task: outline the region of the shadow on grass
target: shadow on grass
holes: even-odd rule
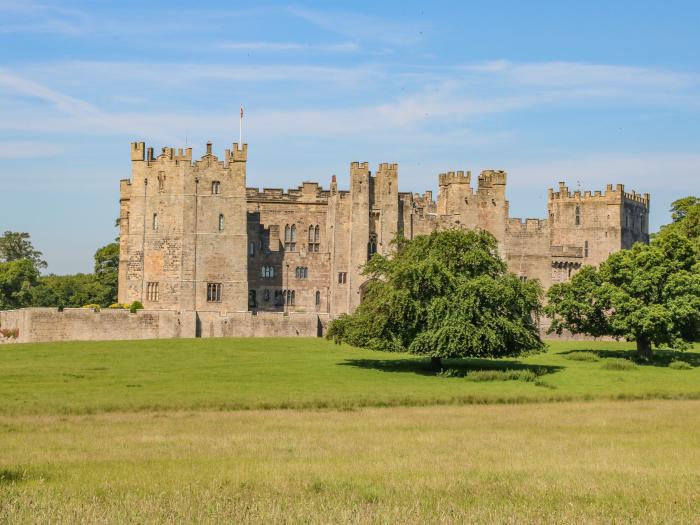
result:
[[[700,367],[700,353],[691,351],[683,351],[664,349],[654,349],[652,358],[648,360],[642,359],[637,356],[635,350],[593,350],[582,347],[580,348],[558,353],[558,355],[565,356],[569,354],[580,352],[588,352],[597,356],[602,359],[609,358],[617,358],[630,360],[642,366],[647,366],[668,367],[671,362],[676,361],[682,361],[694,367]]]
[[[531,365],[511,360],[473,359],[442,359],[442,370],[452,369],[466,374],[473,371],[496,370],[529,370],[538,376],[554,373],[565,368],[560,366],[544,365]],[[411,373],[428,376],[436,376],[436,370],[429,358],[417,358],[413,359],[348,359],[338,364],[342,366],[350,366],[360,368],[377,370],[385,372],[404,373]]]
[[[18,483],[28,481],[36,477],[29,472],[25,470],[15,469],[0,469],[0,486],[8,484]]]

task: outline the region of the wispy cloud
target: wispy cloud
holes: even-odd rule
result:
[[[283,52],[287,51],[328,52],[357,52],[360,48],[356,42],[347,42],[327,44],[310,44],[290,42],[277,42],[255,41],[253,42],[222,42],[214,45],[215,48],[224,50],[245,51],[258,51],[275,52],[279,51]]]
[[[350,12],[315,10],[307,8],[290,7],[286,10],[294,16],[327,31],[346,37],[369,42],[379,42],[396,46],[404,46],[414,44],[421,40],[427,27],[413,23],[407,23],[361,15]]]
[[[0,2],[0,34],[35,33],[42,33],[72,35],[78,34],[88,27],[86,14],[82,11],[48,3],[40,3],[29,0],[23,1],[4,0]]]

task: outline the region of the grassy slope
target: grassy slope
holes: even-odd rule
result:
[[[51,522],[372,523],[696,523],[700,502],[700,401],[603,402],[584,403],[371,409],[347,411],[308,411],[186,412],[58,416],[0,416],[0,522]]]
[[[0,414],[79,413],[165,409],[305,408],[440,404],[481,402],[505,402],[602,398],[700,397],[700,349],[676,355],[698,367],[692,370],[672,370],[664,366],[641,366],[633,371],[601,370],[601,362],[581,362],[565,359],[565,353],[576,350],[594,350],[605,357],[632,347],[622,343],[552,342],[548,353],[517,360],[494,361],[484,360],[447,361],[445,366],[452,368],[545,368],[548,372],[540,377],[539,384],[516,381],[475,383],[464,379],[435,377],[425,360],[408,355],[380,353],[338,346],[321,339],[221,339],[59,343],[3,346],[0,351]],[[671,354],[663,354],[668,362]]]

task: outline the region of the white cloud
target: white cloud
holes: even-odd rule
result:
[[[0,159],[7,159],[32,158],[52,156],[64,153],[66,150],[65,146],[53,142],[29,141],[0,141]]]

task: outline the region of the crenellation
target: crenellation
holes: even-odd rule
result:
[[[219,159],[209,142],[201,159],[192,162],[192,149],[163,147],[157,159],[144,143],[131,143],[132,178],[120,182],[120,249],[119,302],[143,301],[147,308],[193,312],[200,334],[228,333],[231,328],[217,328],[216,319],[248,318],[243,314],[265,312],[277,315],[306,312],[332,317],[353,311],[361,301],[366,279],[361,268],[374,253],[389,255],[398,232],[409,239],[444,228],[483,229],[493,234],[508,268],[521,278],[539,279],[545,288],[570,277],[584,264],[599,264],[611,252],[648,240],[649,195],[625,190],[623,185],[608,185],[605,191],[572,190],[562,181],[556,190],[548,188],[548,218],[510,218],[506,192],[507,172],[500,170],[483,170],[474,189],[470,171],[448,171],[438,175],[439,191],[436,198],[431,190],[421,193],[399,192],[398,163],[381,162],[373,175],[367,162],[350,162],[348,189],[340,189],[334,174],[328,190],[312,180],[290,189],[246,187],[247,144],[235,144]],[[212,293],[222,298],[212,301],[208,299]],[[152,295],[156,285],[159,296]]]

